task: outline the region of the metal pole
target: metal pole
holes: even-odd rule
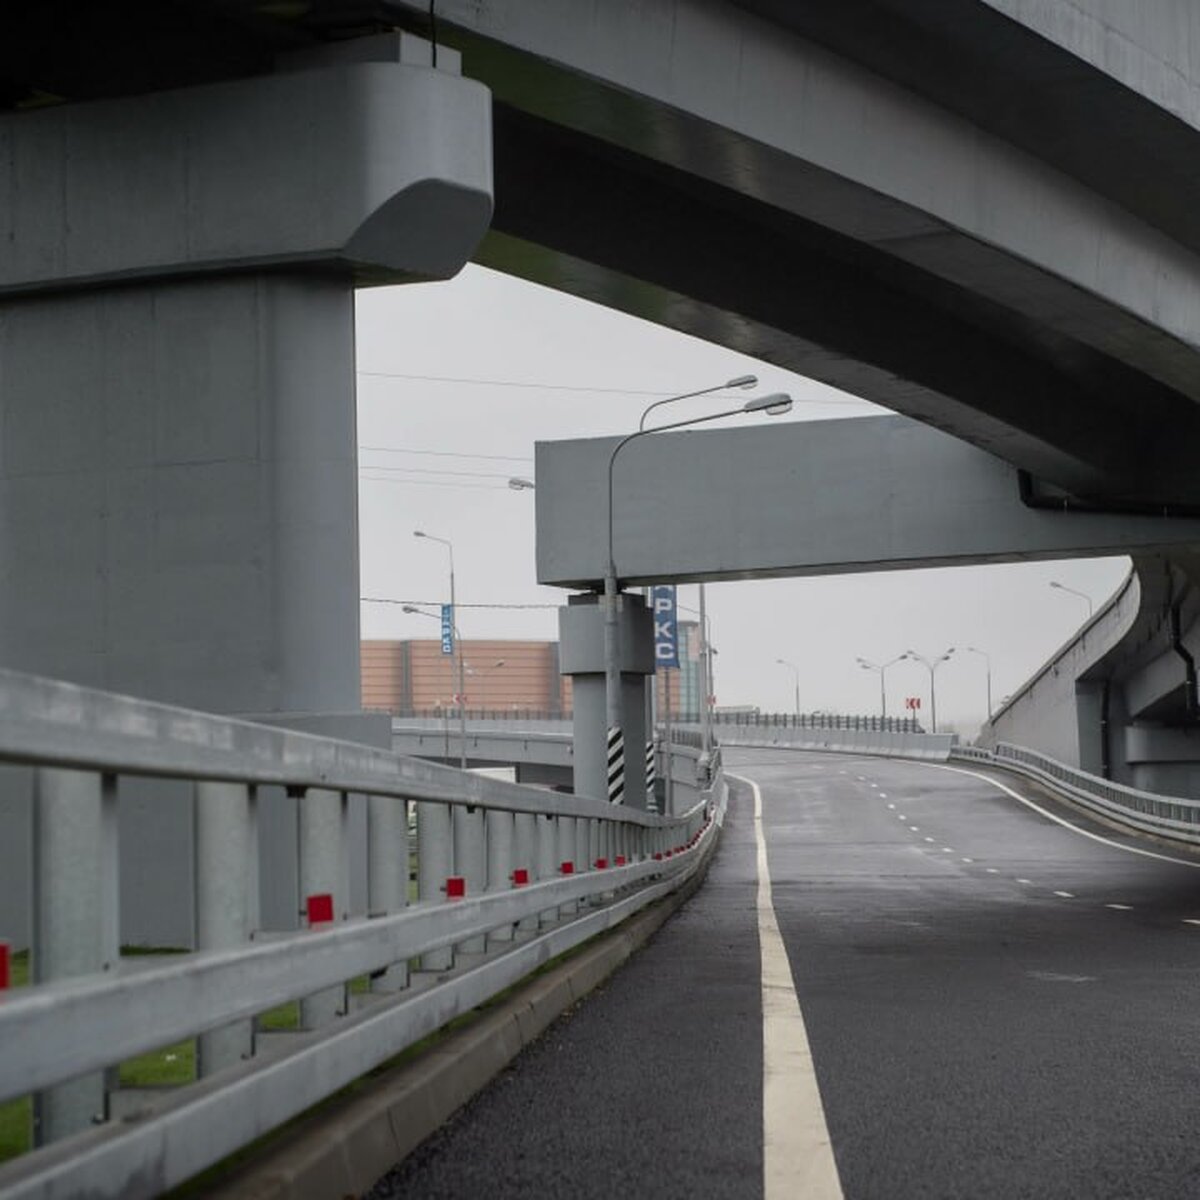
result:
[[[708,642],[706,619],[706,588],[702,582],[699,586],[699,603],[701,651],[699,658],[701,682],[701,746],[703,754],[707,756],[710,752],[711,736],[709,705],[709,687]]]
[[[467,759],[465,674],[462,641],[457,625],[457,617],[453,548],[447,543],[450,560],[450,590],[451,626],[456,648],[459,701],[460,746],[460,769],[465,771],[467,767]]]
[[[672,743],[672,719],[671,678],[668,669],[665,675],[664,702],[664,718],[665,740],[664,751],[666,776],[664,788],[664,813],[673,816],[674,808],[673,760]]]
[[[885,668],[880,668],[881,696],[881,720],[886,722],[887,712],[886,701],[885,678]]]
[[[935,666],[929,665],[931,700],[931,733],[937,734],[936,708]]]

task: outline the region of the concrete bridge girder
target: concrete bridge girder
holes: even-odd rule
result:
[[[787,423],[644,437],[623,450],[614,467],[613,538],[618,575],[626,585],[819,574],[912,567],[1166,551],[1200,543],[1200,520],[1046,511],[1022,502],[1016,470],[995,457],[910,419],[891,417]],[[567,587],[595,586],[607,559],[606,470],[615,439],[599,438],[537,444],[537,566],[539,583]]]
[[[1197,349],[1200,345],[1200,243],[1186,218],[1124,194],[1117,169],[1056,152],[1025,108],[1025,125],[990,117],[986,104],[960,112],[943,80],[906,79],[895,63],[870,54],[857,4],[792,6],[757,0],[738,5],[676,0],[650,14],[633,0],[603,5],[446,0],[438,19],[495,94],[501,202],[481,259],[769,359],[940,426],[1081,494],[1196,499],[1200,491],[1178,442],[1200,431]],[[987,5],[897,5],[885,0],[871,9],[905,31],[927,64],[950,70],[936,55],[1004,45],[1008,96],[1026,84],[1045,99],[1064,98],[1063,118],[1082,123],[1073,102],[1085,91],[1114,121],[1110,155],[1124,162],[1143,114],[1130,108],[1125,88],[1099,68]],[[551,152],[560,168],[532,187],[533,165]],[[1198,134],[1180,125],[1170,136],[1194,148]],[[1074,6],[1059,5],[1062,22],[1075,20]],[[1019,73],[1023,51],[1032,63],[1027,81]],[[853,60],[857,38],[868,66]]]

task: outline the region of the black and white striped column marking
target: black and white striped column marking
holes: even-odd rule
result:
[[[646,742],[646,755],[645,774],[647,793],[647,809],[652,812],[656,811],[656,798],[655,794],[656,774],[656,763],[655,744],[653,740]]]
[[[615,726],[607,730],[607,773],[609,801],[614,804],[623,803],[624,783],[624,754],[623,731]]]

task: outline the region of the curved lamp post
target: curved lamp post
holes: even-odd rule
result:
[[[604,643],[606,705],[606,722],[610,737],[623,727],[620,690],[617,599],[619,582],[614,553],[613,490],[615,462],[620,452],[632,441],[640,437],[691,426],[746,413],[766,412],[771,415],[781,415],[791,410],[792,398],[784,393],[774,393],[750,399],[739,408],[690,418],[648,430],[641,428],[621,438],[614,447],[608,460],[606,501],[607,553],[604,576],[604,600],[605,606]]]
[[[931,733],[937,733],[936,706],[935,674],[938,667],[953,656],[955,651],[952,646],[943,655],[931,660],[911,650],[906,651],[901,657],[922,663],[929,672],[930,681],[931,715]]]
[[[877,672],[880,677],[881,701],[881,718],[886,721],[887,713],[886,690],[886,670],[907,657],[906,653],[902,654],[885,663],[878,664],[857,656],[856,661],[862,669]]]
[[[754,387],[758,381],[755,375],[744,375],[736,377],[721,384],[691,392],[664,398],[650,404],[642,413],[638,427],[639,431],[644,431],[646,419],[650,412],[661,406],[683,400],[706,395],[719,391],[733,389]]]
[[[1058,581],[1050,581],[1048,586],[1053,589],[1059,590],[1073,595],[1084,600],[1088,607],[1088,618],[1090,620],[1094,613],[1094,604],[1091,596],[1086,593],[1070,587]]]
[[[413,537],[433,541],[446,547],[449,555],[449,576],[451,619],[456,652],[459,701],[458,705],[461,743],[460,748],[460,769],[466,771],[466,757],[465,674],[461,640],[456,626],[457,614],[455,591],[455,575],[452,543],[448,540],[419,530],[413,530]]]

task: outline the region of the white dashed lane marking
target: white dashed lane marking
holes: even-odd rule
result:
[[[1105,907],[1113,910],[1122,911],[1132,911],[1133,906],[1125,904],[1115,903],[1109,903],[1105,905]]]
[[[1059,890],[1055,890],[1053,894],[1062,898],[1074,898],[1074,894],[1066,891]]]

